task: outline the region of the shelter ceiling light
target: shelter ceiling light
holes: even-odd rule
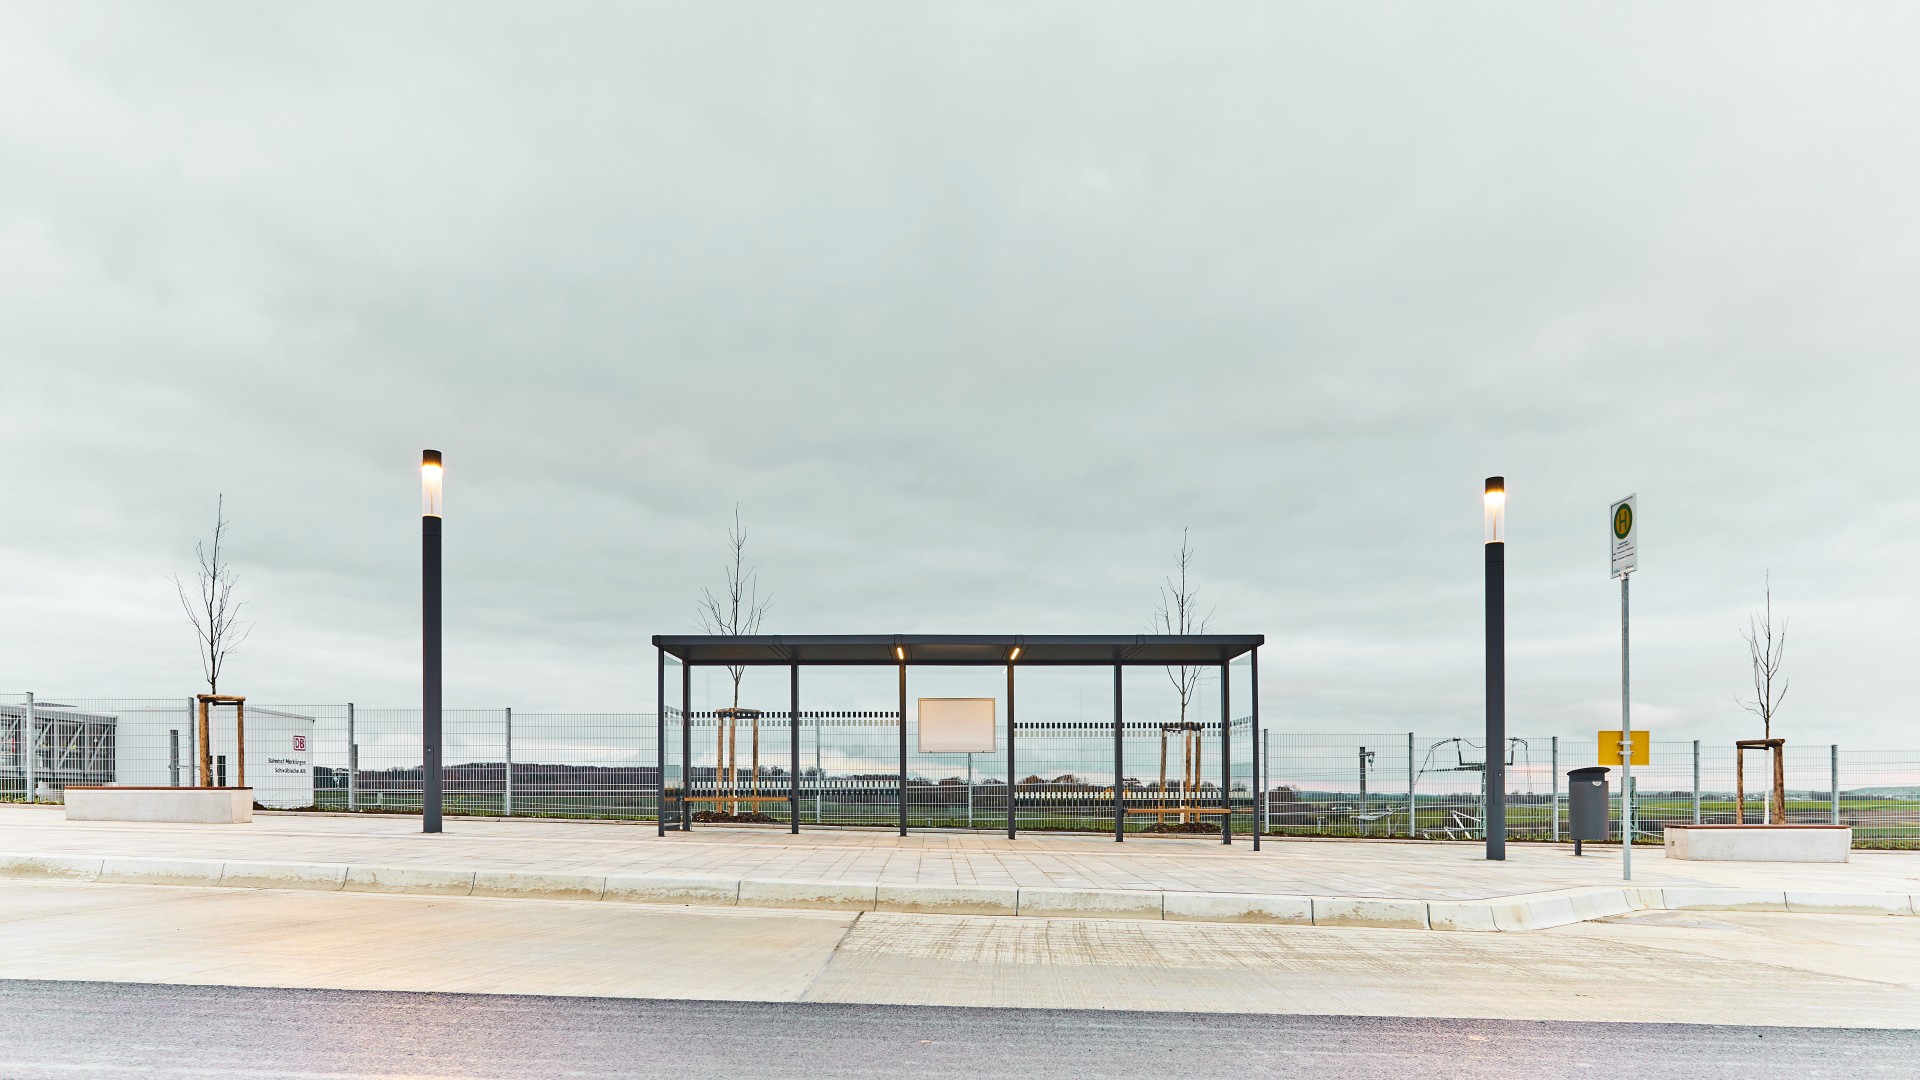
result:
[[[1010,663],[1018,660],[1022,652],[1022,646],[1016,645],[1012,649],[1008,659]]]

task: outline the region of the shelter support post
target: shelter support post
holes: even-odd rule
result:
[[[1116,662],[1113,668],[1113,803],[1114,837],[1116,842],[1125,842],[1125,819],[1123,762],[1124,723],[1123,718],[1123,666]]]
[[[790,832],[797,835],[800,830],[800,808],[801,800],[800,777],[800,666],[796,663],[790,666],[789,751],[789,802]]]

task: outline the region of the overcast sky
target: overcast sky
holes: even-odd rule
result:
[[[1611,500],[1637,491],[1644,537],[1633,589],[1636,719],[1665,739],[1757,735],[1733,702],[1748,677],[1740,631],[1770,569],[1793,682],[1778,732],[1795,741],[1915,746],[1920,302],[1920,8],[1910,4],[863,4],[15,4],[0,7],[0,607],[0,692],[184,696],[199,683],[193,640],[172,592],[224,491],[252,631],[222,688],[260,700],[406,705],[418,701],[418,451],[446,452],[448,703],[618,710],[652,707],[651,634],[692,631],[700,586],[717,584],[733,505],[740,504],[777,632],[1142,633],[1187,526],[1216,631],[1261,633],[1267,723],[1294,731],[1472,731],[1481,718],[1481,479],[1508,476],[1512,730],[1570,736],[1618,719],[1618,602],[1602,534]]]

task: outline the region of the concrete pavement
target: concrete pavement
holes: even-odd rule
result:
[[[1522,934],[1443,934],[1388,930],[647,906],[583,902],[45,882],[0,882],[0,978],[379,990],[1195,1012],[1454,1017],[1899,1028],[1920,1022],[1920,920],[1760,913],[1655,912]]]
[[[1681,863],[1645,852],[1630,889],[1618,883],[1618,851],[1575,859],[1564,847],[1513,845],[1506,863],[1486,863],[1475,845],[1423,842],[1271,841],[1262,852],[1207,840],[1155,839],[1117,845],[1102,836],[1042,835],[1013,840],[981,834],[917,833],[906,838],[872,832],[716,829],[657,837],[650,826],[456,819],[444,835],[423,836],[414,817],[275,814],[242,826],[67,822],[55,808],[0,808],[0,876],[334,891],[371,891],[935,913],[1363,926],[1468,931],[1527,930],[1648,909],[1754,909],[1911,915],[1920,889],[1920,853],[1862,852],[1849,865]]]

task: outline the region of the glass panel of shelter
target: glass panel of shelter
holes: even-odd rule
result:
[[[905,802],[908,828],[1006,828],[1009,778],[1017,781],[1014,822],[1020,830],[1109,831],[1116,822],[1114,666],[1015,667],[1017,732],[1008,732],[1007,669],[999,666],[907,666]],[[1222,835],[1223,792],[1231,790],[1234,828],[1244,834],[1252,828],[1255,727],[1251,718],[1251,661],[1235,665],[1201,664],[1189,671],[1185,720],[1176,686],[1162,666],[1128,666],[1121,677],[1122,769],[1119,818],[1126,835]],[[736,707],[732,675],[722,666],[698,665],[684,681],[691,716],[680,716],[678,660],[666,656],[662,729],[668,805],[665,825],[736,822],[792,825],[788,712],[792,669],[784,666],[747,667]],[[803,666],[799,670],[800,824],[898,827],[902,802],[898,667],[878,665],[870,667]],[[996,744],[992,753],[920,753],[917,702],[924,697],[990,697],[995,699]],[[1231,750],[1221,743],[1222,704],[1230,707]],[[753,751],[756,729],[760,748],[757,783]],[[1223,703],[1222,677],[1234,682]],[[1016,736],[1010,771],[1008,734]]]

